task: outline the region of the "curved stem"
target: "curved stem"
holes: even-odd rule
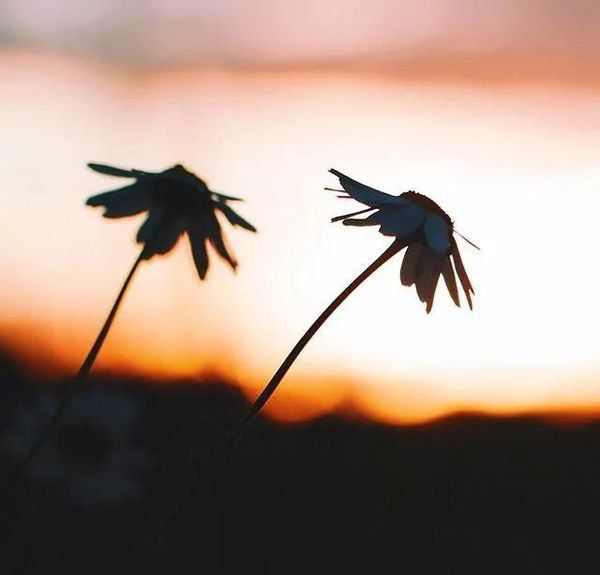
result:
[[[380,267],[402,249],[405,246],[396,240],[372,263],[343,290],[321,314],[306,331],[293,348],[238,425],[229,438],[225,441],[224,446],[237,443],[242,436],[245,430],[253,421],[272,395],[290,368],[308,343],[326,321],[343,302],[369,277]]]
[[[162,532],[183,508],[187,500],[199,486],[211,476],[211,472],[215,471],[218,465],[238,442],[277,388],[290,368],[308,343],[326,321],[341,304],[369,277],[379,268],[397,253],[404,248],[406,244],[396,240],[372,263],[347,286],[318,317],[298,341],[245,415],[239,422],[217,451],[213,463],[203,474],[194,471],[192,479],[176,503],[164,517],[158,526],[133,555],[127,566],[134,564],[155,541]]]
[[[111,327],[124,296],[140,264],[145,258],[145,246],[141,251],[131,268],[99,333],[95,341],[78,371],[74,379],[73,383],[60,402],[58,406],[29,450],[24,461],[25,465],[29,464],[35,457],[48,437],[54,432],[63,414],[81,383],[86,379],[99,353]]]

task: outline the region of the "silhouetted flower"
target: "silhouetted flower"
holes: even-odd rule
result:
[[[187,231],[196,268],[201,279],[205,278],[209,265],[206,242],[210,243],[220,256],[228,262],[234,270],[237,266],[237,262],[227,247],[215,211],[220,211],[231,224],[255,232],[256,228],[236,213],[226,202],[243,200],[211,191],[203,180],[179,164],[158,173],[130,170],[90,163],[89,167],[99,173],[119,177],[136,179],[134,183],[127,186],[90,197],[86,203],[91,206],[103,206],[105,210],[103,216],[109,218],[128,217],[148,211],[148,217],[138,231],[137,241],[144,244],[144,260],[159,254],[165,254],[174,248],[180,236]]]
[[[226,202],[242,200],[209,190],[205,182],[179,164],[156,174],[139,170],[128,170],[90,162],[89,167],[97,172],[112,176],[135,179],[134,183],[127,186],[90,197],[87,201],[88,205],[105,207],[104,216],[108,218],[128,217],[148,211],[148,217],[138,231],[137,240],[143,247],[130,270],[96,339],[79,369],[73,385],[73,390],[84,381],[91,369],[110,329],[127,290],[141,263],[157,254],[165,254],[173,248],[182,234],[187,232],[196,268],[201,279],[205,278],[209,265],[206,243],[210,243],[217,252],[235,270],[238,263],[227,248],[216,213],[218,209],[232,225],[239,226],[251,231],[257,231],[254,227],[235,212]],[[72,390],[61,401],[40,434],[31,445],[27,458],[28,462],[35,458],[43,444],[56,427],[72,395]]]
[[[97,510],[137,500],[142,496],[143,490],[139,475],[153,466],[154,458],[149,450],[136,444],[132,437],[140,421],[141,407],[133,398],[111,390],[92,388],[74,397],[55,431],[43,445],[28,469],[32,481],[37,484],[50,483],[55,485],[63,496],[85,510]],[[18,459],[26,459],[31,443],[39,434],[43,426],[58,405],[58,399],[48,393],[41,393],[31,404],[20,406],[13,415],[12,422],[0,441],[3,450]]]
[[[431,311],[439,276],[442,275],[448,290],[455,304],[460,307],[460,303],[455,274],[455,269],[458,276],[470,308],[472,309],[471,295],[474,291],[463,264],[454,235],[455,231],[452,220],[435,202],[426,196],[413,191],[409,191],[396,196],[384,193],[354,180],[334,169],[329,171],[339,178],[340,183],[347,194],[339,197],[353,199],[368,206],[367,209],[333,218],[331,222],[342,221],[344,225],[355,226],[380,226],[380,231],[383,235],[396,237],[407,249],[401,268],[400,277],[403,285],[408,286],[415,284],[419,299],[426,304],[427,314]],[[364,219],[357,219],[352,216],[375,211]]]

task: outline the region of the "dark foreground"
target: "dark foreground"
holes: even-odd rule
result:
[[[347,422],[332,417],[289,428],[261,421],[250,431],[238,452],[217,477],[192,498],[170,528],[128,573],[219,574],[372,574],[492,575],[600,573],[600,421],[562,428],[532,418],[494,419],[472,416],[458,416],[428,425],[394,428],[371,423]],[[113,390],[142,406],[136,427],[128,429],[130,446],[140,446],[148,461],[131,471],[137,480],[135,492],[119,491],[115,477],[108,476],[104,483],[120,497],[118,503],[102,501],[103,475],[83,499],[73,499],[64,485],[69,477],[27,481],[10,451],[1,457],[1,499],[2,573],[85,575],[117,573],[182,489],[192,456],[205,459],[231,423],[244,411],[245,403],[235,390],[217,383],[193,387],[148,387],[144,382],[103,377],[93,384],[99,388]],[[26,406],[37,392],[36,386],[6,357],[2,362],[0,424],[5,436],[14,433],[16,406]],[[69,461],[71,473],[89,477],[106,462],[109,448],[86,430],[74,444],[72,438],[53,447]]]

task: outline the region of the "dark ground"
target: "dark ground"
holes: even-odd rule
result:
[[[443,575],[600,574],[600,421],[562,428],[533,418],[495,419],[464,415],[421,426],[393,427],[328,417],[298,426],[281,426],[261,420],[248,434],[236,455],[213,481],[199,491],[162,537],[128,573],[223,574],[378,574]],[[27,530],[25,558],[21,557],[19,574],[115,574],[182,489],[184,473],[189,469],[190,444],[204,457],[243,411],[246,404],[236,390],[218,383],[195,386],[150,387],[139,381],[102,377],[96,382],[137,396],[145,407],[139,441],[157,454],[157,466],[142,479],[146,493],[144,500],[113,511],[86,513],[59,498],[51,489],[31,489],[12,458],[0,459],[1,532],[5,557],[1,574],[20,552],[13,532],[32,493],[38,503],[37,520]],[[6,356],[0,363],[1,382],[0,431],[17,403],[29,401],[36,385]]]

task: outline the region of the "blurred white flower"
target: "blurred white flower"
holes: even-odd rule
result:
[[[97,388],[90,388],[73,398],[55,432],[50,436],[27,468],[31,481],[37,484],[53,483],[62,495],[74,504],[89,511],[111,508],[140,499],[144,492],[141,476],[153,467],[155,459],[151,451],[135,443],[133,436],[141,419],[141,406],[134,399],[116,391]],[[0,449],[19,460],[25,460],[32,443],[58,405],[58,399],[48,393],[40,393],[31,404],[19,406],[13,414],[10,424],[0,439]]]
[[[384,193],[354,180],[332,168],[331,173],[338,177],[343,190],[331,190],[348,193],[340,198],[351,198],[370,207],[363,210],[333,218],[331,222],[342,221],[344,225],[355,226],[380,226],[380,231],[383,235],[396,237],[407,250],[402,263],[400,276],[402,284],[406,286],[415,285],[420,300],[425,303],[427,314],[431,311],[439,278],[442,274],[448,290],[455,304],[460,307],[460,302],[455,275],[456,271],[469,306],[472,310],[472,295],[474,291],[463,264],[454,235],[455,231],[452,220],[435,202],[426,196],[410,190],[397,196]],[[375,212],[363,219],[359,219],[352,217],[369,212]]]
[[[106,175],[135,179],[135,183],[127,186],[90,197],[86,203],[91,206],[103,206],[105,210],[103,216],[107,218],[128,217],[148,211],[148,217],[138,231],[137,241],[144,244],[144,259],[149,259],[155,255],[168,253],[174,247],[182,234],[187,233],[189,238],[196,268],[201,279],[205,278],[209,265],[206,243],[210,243],[216,251],[235,270],[237,262],[227,247],[219,222],[216,216],[216,210],[220,211],[231,224],[255,232],[256,228],[236,213],[226,202],[243,200],[215,192],[209,189],[203,180],[179,164],[161,172],[153,173],[133,169],[129,170],[93,163],[89,163],[89,168]]]

